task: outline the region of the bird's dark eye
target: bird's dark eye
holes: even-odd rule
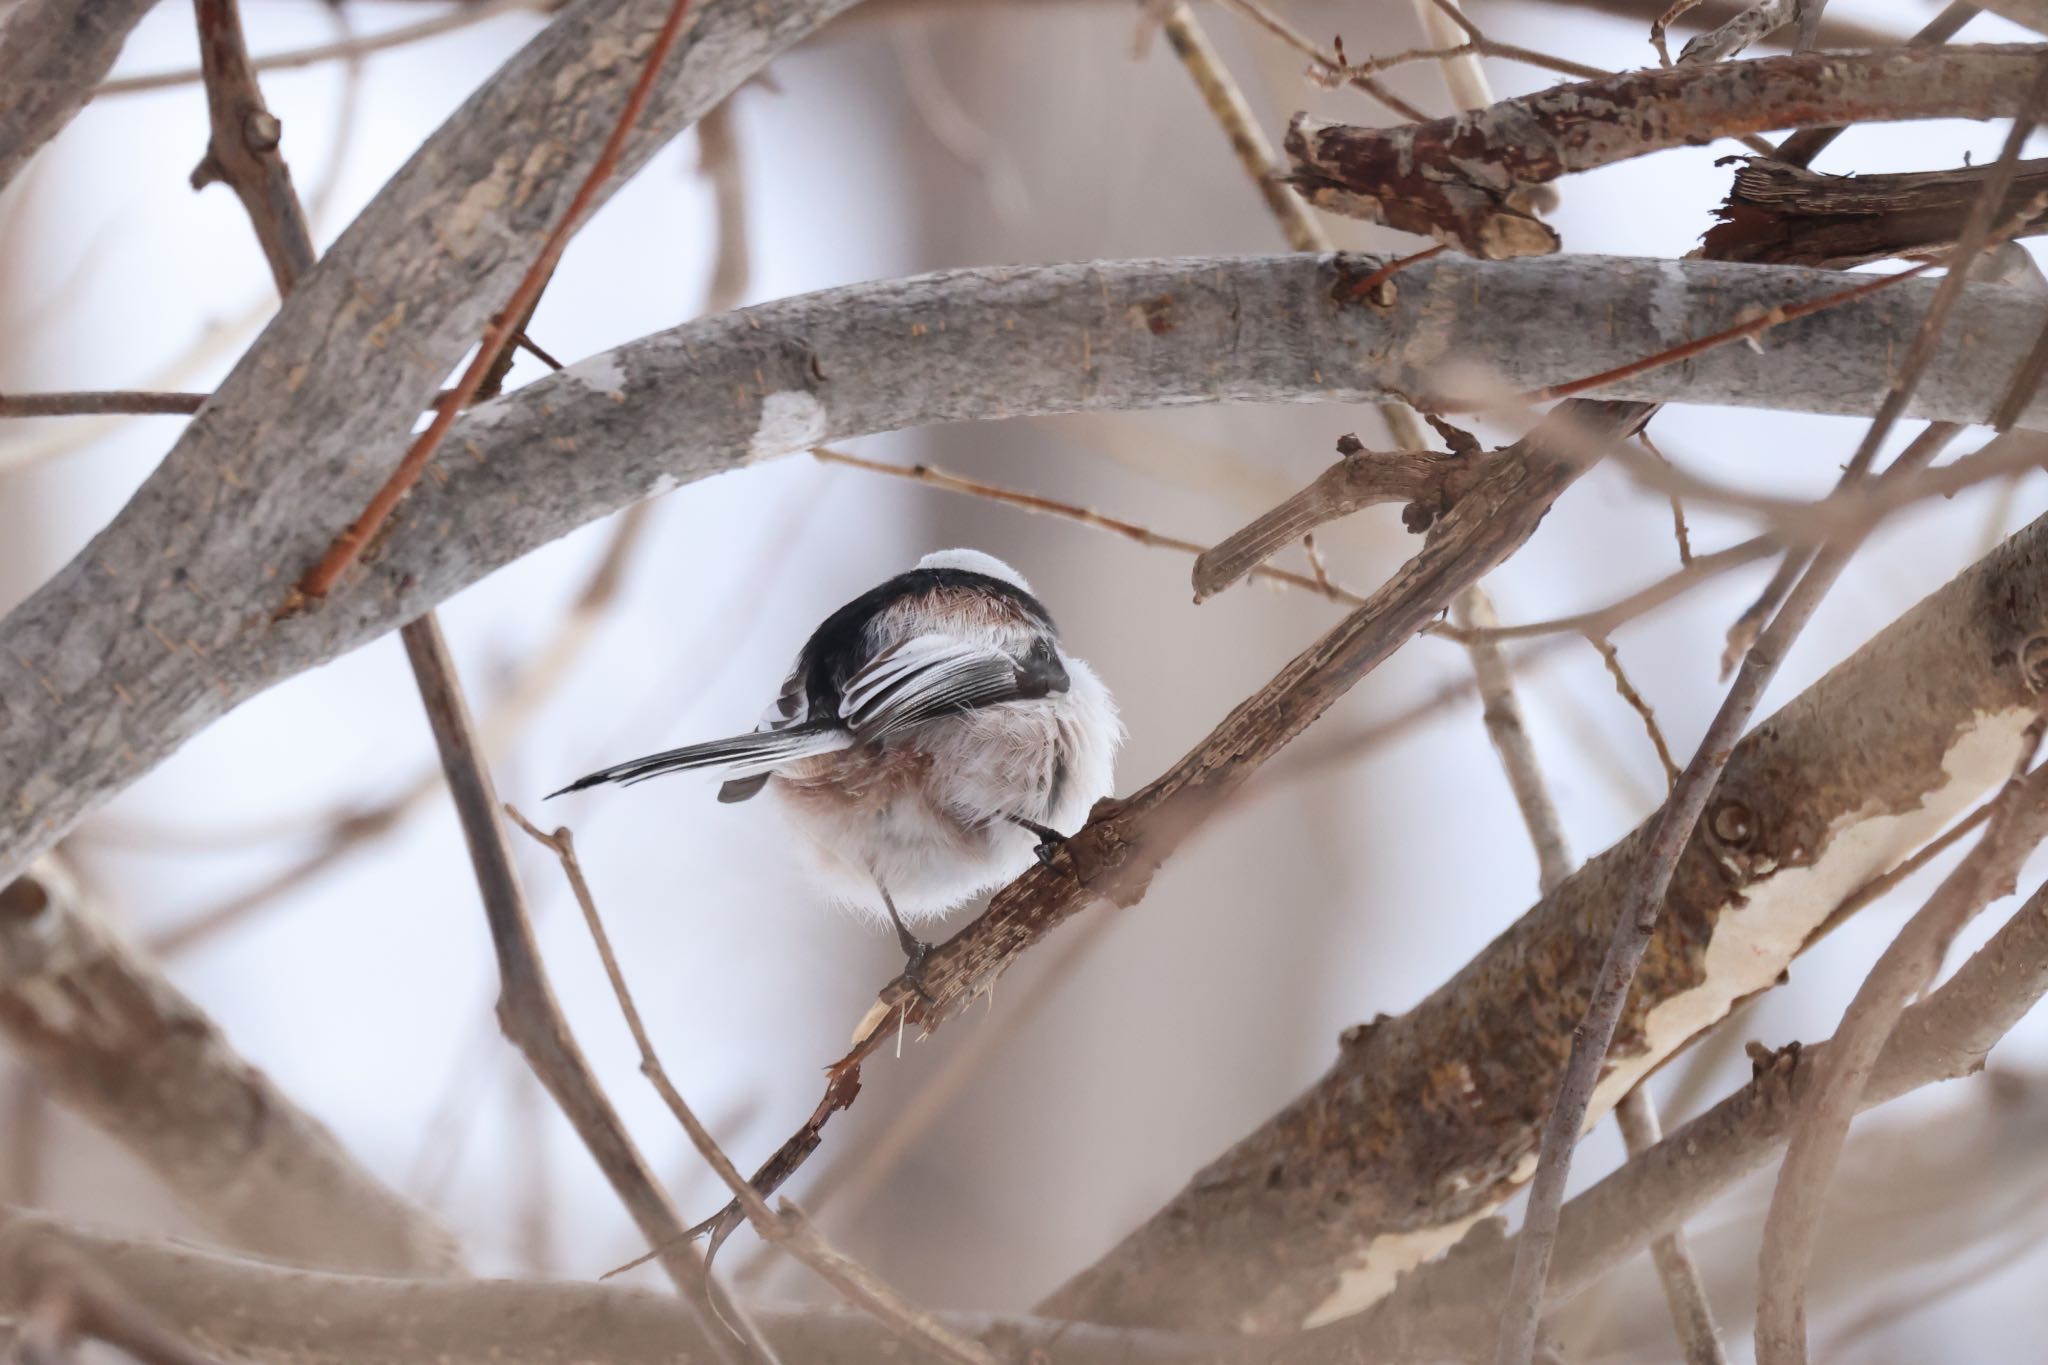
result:
[[[1042,636],[1035,640],[1018,665],[1019,689],[1027,694],[1040,696],[1068,691],[1070,679],[1051,640]]]

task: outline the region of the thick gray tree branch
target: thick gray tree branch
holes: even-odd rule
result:
[[[1386,1295],[1396,1274],[1452,1242],[1524,1180],[1582,1002],[1651,825],[1590,861],[1415,1009],[1347,1031],[1332,1069],[1299,1098],[1195,1176],[1178,1197],[1043,1305],[1053,1315],[1129,1324],[1277,1330],[1360,1310]],[[1900,619],[1738,744],[1677,871],[1594,1100],[1596,1115],[1745,996],[1770,986],[1844,898],[2008,776],[2038,701],[2038,663],[2048,635],[2048,519],[2034,524]]]
[[[324,1125],[305,1113],[235,1051],[208,1017],[93,914],[68,879],[48,863],[0,890],[0,1034],[50,1095],[113,1137],[159,1177],[196,1217],[238,1247],[306,1265],[390,1275],[441,1275],[461,1270],[453,1240],[433,1219],[360,1168]]]
[[[58,133],[91,98],[98,83],[114,63],[130,31],[153,5],[155,0],[23,0],[0,28],[0,139],[0,189],[8,185],[36,151]]]
[[[0,794],[0,876],[11,875],[88,810],[242,699],[395,627],[502,564],[590,520],[679,483],[837,438],[937,422],[1226,401],[1367,400],[1429,391],[1446,367],[1489,367],[1510,387],[1531,388],[1644,355],[1768,307],[1838,289],[1828,272],[1592,257],[1498,264],[1442,257],[1398,274],[1390,309],[1343,298],[1370,260],[1285,256],[985,269],[837,289],[690,324],[588,360],[465,416],[435,477],[414,491],[362,576],[317,611],[273,621],[287,584],[368,496],[356,433],[372,401],[347,414],[278,383],[256,393],[239,370],[128,507],[71,565],[0,624]],[[1889,360],[1910,335],[1935,286],[1915,281],[1770,332],[1764,355],[1732,345],[1615,384],[1614,397],[1866,412],[1886,390]],[[2038,330],[2030,300],[1998,286],[1971,286],[1949,343],[1915,398],[1919,416],[1981,421]],[[353,249],[345,242],[292,294],[281,324]],[[335,427],[308,426],[301,409],[326,411]],[[2048,423],[2048,401],[2035,402],[2025,424]],[[298,439],[290,460],[272,446]]]
[[[233,686],[202,654],[232,638],[262,636],[288,585],[361,509],[401,451],[418,414],[526,268],[591,163],[669,7],[658,0],[575,0],[448,119],[307,276],[115,523],[66,572],[73,581],[122,573],[120,614],[129,621],[108,653],[80,654],[84,636],[68,631],[62,667],[0,678],[0,731],[18,739],[15,687],[41,671],[59,694],[79,688],[127,709],[108,685],[148,668],[147,656],[175,648],[191,653],[198,670],[148,705],[195,717]],[[622,176],[638,168],[663,142],[851,0],[708,0],[684,38],[621,161]],[[0,760],[0,785],[18,817],[43,800]],[[145,565],[123,548],[147,524],[160,527],[158,556]],[[0,854],[0,878],[18,873],[25,860]],[[337,602],[329,616],[361,608]],[[169,605],[185,595],[194,612]]]

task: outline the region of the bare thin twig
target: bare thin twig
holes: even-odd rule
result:
[[[1679,494],[1675,491],[1668,494],[1672,514],[1674,535],[1681,566],[1690,566],[1694,558],[1684,506]],[[1637,434],[1637,441],[1650,455],[1667,469],[1672,468],[1671,462],[1655,444],[1646,430]]]
[[[835,1249],[785,1200],[779,1212],[769,1208],[689,1107],[663,1066],[625,980],[566,826],[546,834],[509,804],[505,812],[521,829],[556,855],[589,929],[624,1019],[640,1053],[640,1068],[698,1151],[735,1196],[759,1235],[781,1246],[839,1290],[852,1305],[876,1316],[905,1342],[962,1365],[997,1365],[989,1349],[947,1328],[928,1313],[912,1305],[867,1270]]]
[[[696,125],[699,155],[698,169],[711,185],[716,210],[717,238],[702,311],[709,316],[736,309],[746,294],[752,274],[751,247],[749,239],[746,176],[739,139],[734,93],[700,118]]]
[[[1200,555],[1210,547],[1155,531],[1142,525],[1106,515],[1087,508],[979,481],[922,463],[906,467],[868,459],[828,447],[816,447],[811,452],[818,460],[882,474],[1067,520],[1102,530],[1142,545]],[[1365,600],[1357,594],[1336,584],[1262,564],[1251,571],[1252,575],[1273,583],[1301,589],[1356,607]]]
[[[1736,342],[1760,338],[1772,328],[1871,296],[1902,282],[1950,264],[1954,252],[1823,296],[1762,312],[1733,325],[1627,363],[1563,383],[1551,385],[1521,396],[1524,403],[1538,403],[1576,395],[1611,385],[1617,381],[1688,360],[1706,352]]]
[[[361,515],[335,539],[325,554],[301,579],[294,598],[319,599],[328,593],[383,524],[445,440],[458,414],[476,395],[531,310],[571,239],[621,158],[627,140],[682,29],[691,0],[674,0],[647,54],[638,77],[599,154],[533,262],[485,332],[472,361],[426,430],[418,437]]]
[[[524,896],[498,814],[500,806],[444,639],[432,618],[424,618],[400,632],[420,690],[471,857],[498,962],[500,985],[497,1013],[501,1029],[523,1055],[578,1134],[650,1245],[661,1248],[659,1258],[707,1340],[729,1361],[774,1359],[743,1319],[729,1331],[704,1262],[683,1238],[684,1226],[594,1076],[557,1003],[540,958]]]
[[[1617,649],[1608,637],[1588,631],[1585,637],[1601,656],[1621,698],[1641,719],[1667,777],[1667,791],[1677,784],[1679,770],[1651,706],[1629,679],[1620,661]]]
[[[1570,875],[1575,865],[1558,814],[1528,734],[1510,670],[1496,640],[1485,632],[1498,625],[1492,602],[1481,586],[1475,584],[1460,595],[1453,613],[1460,624],[1473,631],[1467,647],[1483,706],[1483,721],[1513,793],[1537,856],[1540,892],[1547,895]]]
[[[331,61],[349,61],[418,42],[480,23],[505,12],[540,9],[545,0],[479,0],[458,5],[429,19],[371,34],[255,57],[250,66],[255,73],[296,69]],[[105,80],[93,92],[94,97],[117,96],[176,87],[201,81],[204,72],[198,67]]]
[[[194,190],[222,180],[238,195],[254,228],[281,297],[314,263],[314,251],[308,226],[280,148],[282,125],[265,104],[243,39],[238,0],[194,0],[211,126],[209,148],[190,178]]]
[[[1161,25],[1169,43],[1191,77],[1207,109],[1227,136],[1240,164],[1259,191],[1271,215],[1278,222],[1290,247],[1298,251],[1328,251],[1330,244],[1299,195],[1280,178],[1277,153],[1258,126],[1251,109],[1186,3],[1175,0],[1167,6]]]
[[[1771,537],[1756,537],[1727,548],[1694,557],[1689,563],[1662,579],[1601,608],[1543,620],[1494,627],[1483,633],[1499,641],[1562,633],[1602,637],[1723,573],[1753,563],[1771,553],[1777,546]],[[1462,644],[1464,633],[1441,631]]]
[[[1342,72],[1344,65],[1341,54],[1326,51],[1307,38],[1261,0],[1223,0],[1226,5],[1311,60],[1311,72]],[[1395,94],[1370,74],[1341,76],[1342,82],[1359,89],[1405,120],[1419,122],[1427,119],[1427,115]]]

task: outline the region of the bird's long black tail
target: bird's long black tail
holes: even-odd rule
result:
[[[852,738],[843,728],[801,725],[777,730],[766,730],[693,745],[641,757],[595,771],[550,794],[549,798],[607,783],[629,785],[671,772],[704,771],[733,782],[758,778],[799,759],[843,749],[852,744]]]

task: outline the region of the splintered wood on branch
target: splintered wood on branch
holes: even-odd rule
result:
[[[1628,73],[1603,80],[1563,86],[1456,116],[1388,130],[1326,123],[1297,114],[1285,139],[1296,183],[1315,205],[1435,239],[1487,260],[1557,252],[1558,234],[1519,205],[1518,194],[1560,177],[1662,150],[1781,128],[1948,117],[1981,119],[2014,115],[2042,56],[2038,45],[1850,53],[1815,53]]]
[[[1476,449],[1452,453],[1425,451],[1368,452],[1354,435],[1346,435],[1336,444],[1342,459],[1301,490],[1197,557],[1193,575],[1196,601],[1204,600],[1236,583],[1282,547],[1325,524],[1370,506],[1394,502],[1404,503],[1403,524],[1412,532],[1423,532],[1436,523],[1482,476],[1488,460]]]
[[[94,914],[70,879],[48,863],[0,890],[0,1035],[50,1095],[109,1135],[158,1176],[197,1219],[232,1244],[297,1264],[399,1276],[450,1274],[461,1270],[455,1242],[438,1223],[360,1168],[332,1134],[237,1053],[212,1020]]]
[[[1587,864],[1416,1008],[1346,1032],[1331,1070],[1298,1099],[1196,1175],[1171,1203],[1041,1306],[1046,1313],[1105,1322],[1274,1331],[1368,1307],[1392,1287],[1392,1278],[1498,1206],[1526,1176],[1583,1001],[1650,829],[1648,824]],[[1915,608],[1740,741],[1681,860],[1595,1097],[1595,1115],[1744,997],[1769,985],[1826,921],[1835,901],[1883,870],[1881,849],[1922,843],[2008,774],[2039,699],[2032,671],[2048,632],[2048,519],[2037,522]]]
[[[1757,263],[1844,267],[1897,256],[1937,251],[1953,246],[1992,166],[1937,171],[1841,176],[1819,174],[1765,158],[1748,158],[1736,172],[1729,195],[1717,212],[1721,220],[1701,239],[1705,252],[1714,258]],[[2048,231],[2048,159],[2020,162],[2013,187],[1997,210],[1996,221],[2011,224],[2013,236]]]
[[[1230,401],[1373,400],[1429,389],[1445,367],[1489,370],[1514,389],[1534,388],[1652,353],[1772,307],[1839,291],[1839,274],[1783,268],[1595,257],[1487,264],[1447,253],[1399,273],[1391,307],[1349,297],[1375,260],[1297,255],[989,268],[839,288],[688,324],[579,363],[466,414],[449,437],[450,458],[406,499],[365,571],[325,608],[274,623],[278,581],[312,559],[379,481],[349,437],[363,413],[333,414],[338,428],[304,425],[322,401],[232,376],[134,498],[85,551],[0,626],[0,788],[22,798],[0,804],[0,877],[14,873],[84,812],[246,697],[403,624],[493,569],[578,526],[676,484],[833,440],[935,422]],[[1615,382],[1614,396],[1867,412],[1886,390],[1892,361],[1934,294],[1932,283],[1913,281],[1770,331],[1764,356],[1738,344]],[[2018,290],[1971,285],[1952,335],[1914,399],[1917,416],[1983,421],[2040,332],[2035,303]],[[274,334],[336,264],[367,248],[362,240],[334,249],[286,301]],[[1559,317],[1597,316],[1600,327],[1560,329]],[[2035,400],[2020,423],[2048,422],[2048,401]],[[700,39],[719,10],[715,2],[691,33]],[[329,381],[356,394],[356,372]],[[234,518],[237,536],[206,533]]]

